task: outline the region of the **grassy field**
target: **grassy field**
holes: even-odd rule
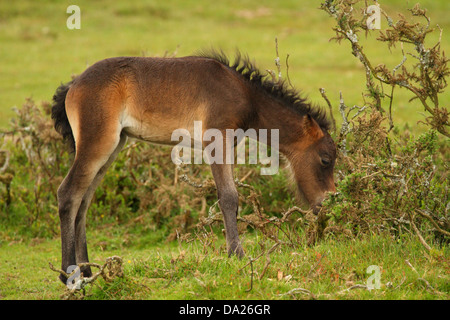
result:
[[[396,300],[449,299],[450,286],[449,265],[433,256],[424,255],[420,242],[402,242],[393,243],[392,239],[377,236],[359,241],[330,239],[315,246],[292,249],[282,246],[271,253],[271,262],[266,268],[267,260],[266,254],[253,263],[253,273],[248,259],[227,258],[222,238],[205,248],[199,240],[189,243],[163,243],[140,249],[134,246],[124,246],[116,239],[102,240],[102,245],[98,245],[102,236],[91,232],[88,236],[92,244],[91,256],[101,265],[107,257],[118,255],[123,258],[125,277],[107,283],[101,279],[88,288],[87,299],[184,299],[188,300],[221,299],[275,300],[282,299],[392,299]],[[60,250],[58,241],[36,240],[28,243],[16,243],[3,246],[0,252],[0,299],[58,299],[64,291],[64,286],[56,280],[57,274],[48,267],[49,262],[58,267],[59,259],[54,254]],[[271,247],[274,243],[265,241],[256,234],[249,234],[243,238],[248,257],[258,258],[263,246]],[[367,268],[373,265],[380,268],[380,288],[366,289],[373,272],[367,272]]]
[[[81,30],[68,30],[66,7],[74,2],[44,0],[40,1],[0,1],[0,129],[8,130],[10,118],[14,116],[13,107],[22,105],[27,97],[40,101],[50,101],[56,87],[98,60],[115,56],[159,56],[176,51],[178,56],[190,55],[203,48],[221,48],[232,56],[236,48],[254,58],[260,69],[275,69],[275,36],[278,40],[280,57],[284,68],[285,57],[289,53],[289,75],[292,83],[314,102],[325,105],[318,88],[325,88],[338,116],[339,91],[343,93],[347,105],[363,104],[361,93],[365,90],[364,69],[352,54],[348,44],[331,42],[333,21],[319,7],[320,1],[286,0],[278,1],[258,0],[197,1],[175,0],[142,2],[80,1],[76,3],[81,9]],[[447,244],[427,252],[418,239],[410,234],[398,235],[365,235],[355,239],[331,235],[312,246],[307,246],[305,231],[300,228],[298,237],[302,240],[295,246],[280,245],[270,255],[266,252],[273,244],[258,231],[249,229],[243,236],[243,244],[248,256],[242,260],[227,257],[221,226],[194,235],[191,241],[168,241],[168,229],[156,227],[153,217],[157,208],[151,210],[149,217],[137,216],[122,224],[121,212],[108,216],[115,209],[108,206],[112,192],[96,195],[106,203],[93,203],[88,222],[88,239],[91,261],[102,264],[108,256],[118,255],[123,258],[125,277],[107,283],[101,279],[88,289],[87,299],[343,299],[450,299],[450,248]],[[14,208],[16,216],[30,224],[21,226],[4,212],[0,212],[0,243],[0,299],[59,299],[65,288],[47,264],[60,265],[60,245],[56,202],[49,196],[46,203],[35,203],[42,210],[54,210],[43,219],[20,199],[33,199],[45,182],[30,179],[30,167],[16,173],[12,186],[16,191]],[[397,90],[394,102],[394,122],[400,129],[407,125],[413,133],[425,132],[423,109],[405,90]],[[286,175],[278,175],[254,185],[274,213],[282,212],[296,203],[285,187]],[[443,28],[442,47],[449,52],[450,2],[446,0],[421,0],[422,7],[427,8],[433,23]],[[387,49],[374,42],[378,31],[373,31],[363,43],[374,64],[383,62],[393,69],[402,59],[400,48]],[[393,0],[378,2],[394,19],[399,12],[406,14],[416,1]],[[377,266],[381,272],[381,288],[367,290],[371,274],[366,271],[369,266]],[[163,164],[151,162],[148,170],[156,179],[162,170]],[[450,103],[450,93],[448,89],[441,97],[442,104]],[[171,201],[180,205],[187,202],[184,194]],[[440,37],[437,31],[430,36],[430,46]],[[22,159],[11,159],[12,163],[26,161],[25,155]],[[207,202],[210,206],[217,199],[211,196]],[[160,180],[173,182],[173,175]],[[170,208],[181,213],[186,208]],[[47,229],[41,226],[45,223],[51,224]],[[250,266],[249,258],[257,259]],[[129,177],[121,179],[130,184]]]
[[[329,42],[334,33],[331,29],[333,22],[326,13],[318,9],[320,1],[285,0],[281,1],[188,1],[182,0],[129,2],[89,1],[77,1],[81,11],[81,30],[69,30],[66,26],[67,15],[66,8],[73,2],[59,1],[26,1],[0,3],[0,128],[5,128],[13,114],[12,107],[21,105],[28,96],[38,101],[43,100],[49,101],[58,85],[69,80],[72,74],[79,74],[88,66],[104,58],[123,55],[142,56],[162,55],[167,51],[177,51],[178,56],[190,55],[201,49],[213,47],[222,48],[232,56],[236,48],[249,54],[262,69],[274,69],[275,48],[274,39],[278,37],[281,62],[289,54],[290,77],[293,84],[313,100],[323,105],[323,101],[318,90],[322,87],[326,89],[333,104],[337,106],[340,91],[342,91],[348,105],[363,104],[361,93],[364,89],[364,71],[358,60],[350,54],[349,44]],[[418,104],[408,102],[410,95],[402,90],[397,90],[394,117],[400,127],[406,122],[417,130],[423,130],[422,125],[415,124],[424,117]],[[421,4],[429,10],[433,24],[439,24],[444,30],[442,45],[447,53],[450,48],[448,32],[450,5],[449,1],[423,0]],[[375,64],[383,62],[392,68],[402,60],[399,47],[390,51],[374,42],[379,31],[374,31],[364,45]],[[382,7],[395,19],[399,12],[406,14],[416,1],[380,1]],[[439,35],[438,31],[429,38],[432,42],[437,41]],[[449,92],[443,97],[450,101]]]

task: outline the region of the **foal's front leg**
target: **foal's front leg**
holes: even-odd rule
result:
[[[228,255],[236,254],[237,256],[241,258],[245,255],[239,239],[237,225],[237,216],[239,200],[235,184],[234,185],[232,166],[231,164],[219,164],[213,163],[211,166],[212,171],[216,184],[219,201],[219,205],[223,214],[225,227]]]

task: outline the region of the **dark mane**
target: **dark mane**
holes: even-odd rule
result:
[[[254,64],[247,55],[243,56],[238,50],[233,65],[224,52],[215,50],[199,52],[196,56],[213,59],[225,65],[234,70],[249,82],[258,88],[281,101],[284,106],[292,109],[301,115],[310,115],[319,125],[322,129],[328,131],[332,125],[328,119],[326,112],[320,108],[312,105],[306,101],[306,99],[301,97],[298,91],[291,87],[284,81],[275,83],[268,75],[268,73],[262,73]]]

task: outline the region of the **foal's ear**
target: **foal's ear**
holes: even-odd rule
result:
[[[304,116],[304,126],[305,130],[308,134],[310,136],[315,139],[318,139],[324,136],[324,134],[322,130],[316,121],[308,114]]]

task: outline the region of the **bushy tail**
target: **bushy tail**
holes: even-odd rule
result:
[[[52,114],[51,116],[54,121],[54,126],[57,132],[61,134],[69,146],[71,152],[75,152],[75,143],[72,131],[67,116],[65,108],[65,102],[66,96],[70,88],[72,81],[65,84],[61,84],[57,89],[53,97],[52,110]]]

